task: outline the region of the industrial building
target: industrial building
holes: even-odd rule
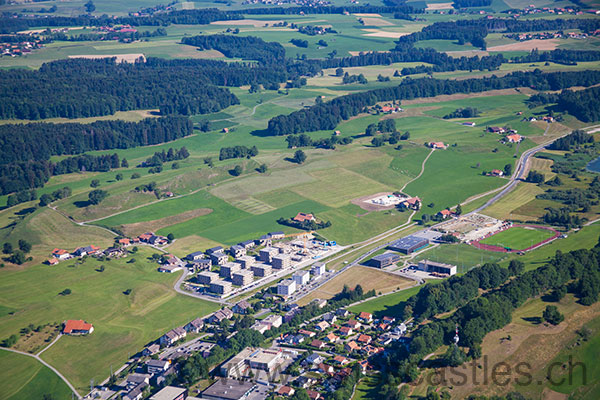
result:
[[[378,268],[383,268],[393,264],[399,261],[401,256],[395,253],[386,253],[378,255],[374,256],[371,260],[371,265],[372,265]]]
[[[220,267],[220,277],[225,278],[232,278],[233,274],[241,270],[241,265],[237,263],[229,262]]]
[[[301,286],[306,284],[309,282],[310,278],[310,272],[306,270],[301,270],[296,272],[292,275],[292,279],[295,281],[297,286]]]
[[[207,285],[217,280],[218,280],[219,276],[216,272],[204,271],[197,274],[196,281],[201,284],[205,284]]]
[[[325,273],[326,271],[326,267],[325,263],[321,262],[318,262],[314,264],[311,269],[311,275],[315,277],[319,276]]]
[[[433,273],[448,275],[455,275],[457,272],[457,266],[443,263],[436,262],[428,260],[423,260],[418,263],[417,268],[422,271]]]
[[[270,265],[262,264],[259,264],[251,266],[251,269],[256,277],[264,277],[270,275],[272,271],[272,267]]]
[[[210,283],[209,290],[211,292],[222,295],[228,294],[232,289],[232,285],[231,282],[220,280],[216,281],[214,281]]]
[[[271,263],[273,267],[274,268],[279,269],[283,269],[288,268],[291,264],[291,259],[289,255],[282,254],[280,255],[276,255],[271,257]]]
[[[217,381],[202,392],[202,399],[217,400],[242,400],[247,399],[256,386],[253,382],[241,381],[226,379],[218,379]]]
[[[245,270],[240,270],[232,274],[232,281],[234,285],[243,286],[248,285],[253,282],[254,276],[253,272],[250,270],[243,269]]]
[[[293,294],[296,290],[297,285],[295,281],[290,279],[287,279],[280,282],[277,287],[277,294],[285,296]]]
[[[266,263],[270,263],[272,257],[278,255],[279,253],[279,249],[270,247],[266,247],[266,248],[260,250],[259,255],[260,260]]]
[[[408,236],[390,243],[387,247],[391,250],[400,252],[406,254],[410,254],[426,247],[429,245],[429,240],[425,238],[414,236]]]

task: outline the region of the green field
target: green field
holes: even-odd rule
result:
[[[11,352],[0,350],[0,391],[3,399],[10,400],[21,400],[40,399],[47,394],[51,396],[55,399],[67,399],[71,397],[71,391],[67,385],[51,370],[33,358]]]
[[[90,258],[79,266],[73,261],[65,262],[53,267],[39,265],[20,270],[3,271],[0,283],[0,305],[15,312],[0,317],[0,338],[7,338],[29,324],[59,323],[67,319],[83,319],[93,324],[95,329],[91,335],[83,337],[63,337],[51,348],[44,352],[42,358],[58,369],[82,392],[89,386],[90,378],[99,383],[109,375],[111,366],[116,369],[131,355],[137,353],[149,342],[155,339],[168,330],[181,325],[194,318],[208,314],[217,308],[216,304],[176,294],[172,286],[178,275],[163,274],[156,272],[157,264],[145,259],[152,253],[142,248],[134,257],[136,262],[127,263],[128,258],[101,262]],[[57,294],[68,287],[73,293],[65,297]],[[0,393],[4,391],[1,387],[11,380],[0,380]],[[104,272],[97,272],[99,265],[105,265]],[[126,289],[133,289],[130,295],[122,294]]]
[[[540,229],[521,227],[512,227],[480,241],[480,243],[518,250],[522,250],[545,240],[555,235],[553,232],[544,229]]]
[[[348,308],[349,311],[354,313],[367,312],[374,314],[378,318],[385,316],[396,317],[396,318],[400,316],[403,309],[403,302],[404,302],[413,295],[417,293],[422,288],[419,286],[402,290],[391,294],[380,296],[376,298]]]

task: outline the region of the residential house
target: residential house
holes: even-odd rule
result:
[[[399,204],[409,209],[419,210],[421,206],[421,199],[418,197],[410,197],[412,198],[408,198]]]
[[[315,327],[315,330],[323,332],[324,331],[331,326],[330,325],[328,322],[324,321],[321,321],[317,323]]]
[[[277,328],[281,326],[283,322],[283,320],[282,316],[275,314],[274,314],[265,318],[262,322],[267,325],[271,328],[273,327]]]
[[[122,239],[118,239],[117,242],[118,244],[124,247],[131,245],[131,239],[127,238],[120,238]]]
[[[143,384],[147,385],[150,383],[150,379],[151,375],[147,374],[143,374],[133,373],[127,376],[124,383],[127,390],[129,391],[133,389],[139,385],[143,383]]]
[[[163,346],[170,346],[179,340],[185,338],[187,333],[185,329],[181,327],[177,327],[167,332],[167,333],[160,337],[160,344]]]
[[[353,329],[349,327],[345,326],[344,326],[339,329],[340,333],[345,336],[349,336],[353,334]]]
[[[310,365],[313,365],[322,363],[323,359],[324,358],[320,355],[316,353],[313,353],[306,357],[305,362]]]
[[[344,349],[348,352],[358,351],[362,348],[354,341],[350,341],[345,344]]]
[[[370,323],[373,321],[373,317],[371,313],[365,312],[360,312],[358,316],[358,319],[364,323]]]
[[[306,336],[310,338],[314,337],[317,334],[314,332],[303,329],[301,329],[297,332],[300,334]]]
[[[348,310],[341,308],[336,310],[336,315],[339,317],[343,318],[347,317],[350,313]]]
[[[277,390],[277,394],[288,397],[294,395],[295,391],[295,389],[289,386],[284,386],[286,385],[282,386]]]
[[[361,326],[360,322],[359,322],[355,320],[350,320],[343,325],[345,326],[351,328],[354,330],[359,329]]]
[[[327,300],[323,299],[314,299],[311,303],[316,305],[317,307],[322,309],[323,308],[327,305]]]
[[[94,330],[93,325],[82,320],[68,320],[64,323],[63,334],[74,335],[80,335],[91,334]]]
[[[53,257],[47,260],[46,259],[46,264],[53,266],[59,264],[59,260]]]
[[[388,324],[392,324],[394,323],[396,319],[392,317],[386,316],[385,315],[382,319],[383,322]]]
[[[338,339],[339,340],[338,336],[337,336],[332,332],[326,336],[325,340],[330,343],[337,343]]]
[[[509,135],[508,135],[504,138],[510,143],[518,143],[522,141],[523,139],[523,137],[521,135],[517,134],[511,134]]]
[[[443,219],[445,219],[453,215],[451,211],[447,209],[443,209],[436,214]]]
[[[157,235],[153,235],[149,238],[148,243],[150,243],[151,245],[158,246],[163,246],[169,243],[169,240],[165,237]]]
[[[251,305],[248,301],[244,300],[242,300],[236,304],[232,307],[232,311],[235,313],[241,314],[245,314],[250,313],[253,309]]]
[[[334,312],[330,312],[323,315],[323,320],[331,324],[333,324],[337,321],[337,317]]]
[[[221,321],[232,318],[234,313],[230,309],[226,308],[222,308],[224,309],[219,310],[212,315],[207,319],[208,322],[214,324],[219,324]]]
[[[321,349],[325,347],[325,342],[321,341],[322,340],[314,339],[310,344],[310,346],[315,347],[318,349]]]
[[[204,325],[204,321],[200,318],[196,318],[184,326],[184,328],[187,332],[192,333],[198,333],[203,329]]]
[[[362,344],[367,345],[371,343],[372,341],[372,340],[371,336],[364,334],[360,334],[357,340],[359,342]]]
[[[155,343],[147,347],[142,351],[142,355],[145,356],[151,356],[158,353],[160,350],[160,345]]]
[[[117,258],[126,255],[126,251],[121,248],[117,247],[112,247],[107,249],[103,252],[104,256],[111,258]]]
[[[157,360],[151,359],[152,360],[147,360],[145,363],[147,371],[150,374],[162,374],[169,369],[170,365],[170,361],[161,360]]]
[[[505,133],[506,130],[504,128],[500,127],[491,126],[493,127],[487,127],[488,132],[500,134]]]
[[[306,390],[307,394],[311,400],[319,400],[323,398],[321,394],[321,393],[318,392],[313,390]]]
[[[148,385],[148,384],[144,382],[139,384],[129,391],[122,396],[122,400],[140,400],[142,399],[144,394],[144,390]]]
[[[502,170],[494,169],[489,173],[493,176],[498,177],[500,177],[504,175],[504,174]]]
[[[300,212],[293,218],[294,221],[298,222],[302,222],[309,221],[307,222],[315,221],[315,216],[314,218],[313,214]]]
[[[318,366],[318,368],[319,372],[327,374],[333,374],[334,370],[334,367],[330,365],[322,363],[321,362]]]
[[[335,364],[343,366],[349,363],[349,361],[347,358],[340,355],[336,355],[333,359],[333,361]]]

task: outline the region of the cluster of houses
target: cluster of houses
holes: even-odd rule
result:
[[[524,33],[506,34],[502,36],[518,41],[527,41],[536,39],[539,40],[558,39],[562,38],[579,39],[585,39],[589,36],[585,33],[577,32],[564,32],[548,32],[528,33]]]
[[[71,252],[64,249],[56,248],[52,250],[51,257],[46,262],[46,264],[51,265],[55,265],[62,261],[70,259],[76,257],[83,257],[88,256],[103,255],[108,249],[103,252],[100,248],[94,245],[89,245],[84,247],[80,247]]]
[[[502,127],[492,126],[487,128],[487,132],[494,133],[501,135],[506,135],[500,140],[506,143],[518,143],[523,140],[523,136],[519,135],[517,130],[513,129],[506,129]]]
[[[278,6],[282,6],[288,4],[294,4],[299,6],[310,7],[314,7],[327,6],[331,5],[331,2],[326,0],[244,0],[241,5],[251,4],[274,5]],[[300,15],[305,15],[301,10]]]
[[[0,56],[15,57],[29,54],[36,49],[42,48],[43,46],[40,39],[35,39],[33,38],[30,40],[19,42],[6,42],[0,43]]]
[[[509,10],[506,12],[514,17],[518,17],[522,15],[543,14],[547,14],[562,15],[566,14],[575,15],[584,15],[585,13],[596,14],[600,13],[596,10],[592,10],[582,11],[578,8],[568,7],[553,7],[555,8],[547,7],[537,7],[534,5],[530,5],[522,9],[517,9]]]

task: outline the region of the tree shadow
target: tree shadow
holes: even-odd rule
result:
[[[20,216],[24,216],[33,213],[36,209],[36,207],[30,207],[23,209],[16,212],[15,211],[15,215]]]
[[[529,322],[535,325],[538,325],[542,323],[542,318],[540,317],[522,317],[522,320]]]
[[[76,201],[73,203],[76,207],[81,208],[83,208],[88,207],[91,203],[88,201]]]
[[[250,133],[252,136],[261,137],[267,137],[274,136],[270,134],[267,129],[263,129],[261,130],[255,130],[250,132]]]

